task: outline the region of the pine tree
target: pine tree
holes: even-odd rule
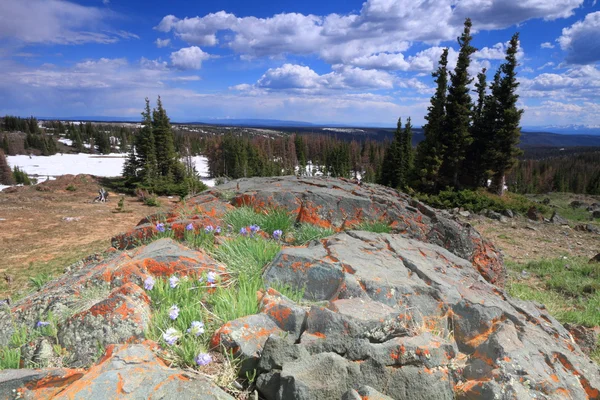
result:
[[[402,177],[399,186],[404,189],[408,188],[413,173],[414,167],[414,153],[412,145],[412,130],[411,119],[412,118],[408,117],[403,134],[401,146],[401,159]]]
[[[484,68],[477,76],[477,82],[475,85],[477,96],[477,102],[473,110],[473,124],[471,127],[471,136],[473,141],[469,147],[466,158],[461,179],[462,185],[473,188],[484,186],[488,179],[490,167],[489,158],[489,147],[491,138],[490,131],[486,117],[487,110],[486,106],[491,107],[486,91],[487,85],[486,68]]]
[[[0,184],[7,185],[12,185],[15,183],[13,178],[13,174],[11,169],[5,156],[4,151],[0,148]]]
[[[442,165],[443,183],[454,187],[458,187],[461,169],[468,147],[471,143],[470,128],[472,108],[472,103],[468,86],[472,81],[468,73],[471,55],[477,50],[470,45],[472,38],[470,32],[472,24],[468,17],[464,24],[463,34],[458,39],[460,49],[457,63],[454,72],[449,73],[451,83],[448,90],[446,123],[442,140],[446,148]]]
[[[402,139],[402,125],[401,118],[399,118],[397,124],[397,128],[394,134],[394,138],[387,148],[384,157],[378,183],[390,187],[397,188],[399,184],[399,180],[401,173],[399,173],[400,154]]]
[[[3,134],[2,146],[2,150],[3,150],[5,154],[9,154],[9,147],[8,136],[6,133],[4,136]]]
[[[157,102],[157,108],[154,109],[152,115],[152,124],[154,139],[158,172],[160,176],[173,178],[178,169],[178,159],[174,144],[174,138],[169,119],[163,106],[159,95]]]
[[[441,139],[443,132],[446,114],[446,103],[447,97],[448,75],[447,66],[448,48],[445,48],[440,59],[438,69],[432,75],[435,79],[437,86],[436,91],[430,102],[431,104],[428,108],[428,115],[424,118],[428,121],[423,127],[425,138],[417,147],[417,154],[415,172],[418,179],[418,183],[422,190],[429,191],[434,191],[438,185],[439,175],[440,169],[444,155],[445,147]]]
[[[520,120],[524,110],[517,108],[518,95],[516,91],[519,85],[516,78],[516,69],[518,65],[516,56],[519,44],[519,34],[515,33],[512,37],[507,51],[506,60],[500,67],[499,71],[502,75],[498,86],[494,89],[492,94],[497,102],[498,108],[496,116],[497,120],[497,127],[494,131],[491,149],[493,150],[492,163],[493,172],[490,190],[499,195],[503,195],[506,174],[516,163],[521,151],[517,146],[520,138]]]

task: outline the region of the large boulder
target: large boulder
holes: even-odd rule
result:
[[[310,307],[302,334],[298,341],[290,337],[271,336],[266,340],[258,366],[257,386],[266,399],[338,399],[351,394],[366,385],[383,395],[396,399],[469,399],[514,398],[577,399],[598,398],[600,387],[599,367],[583,353],[568,331],[549,314],[543,306],[512,299],[500,288],[488,282],[465,260],[436,245],[408,238],[402,235],[347,231],[304,247],[285,248],[265,270],[264,277],[267,285],[292,287],[303,291],[306,300],[326,302]]]
[[[494,246],[469,225],[450,220],[441,213],[408,196],[393,189],[377,185],[356,182],[344,179],[324,178],[301,178],[286,176],[281,177],[240,179],[211,189],[210,193],[217,197],[230,197],[234,193],[231,202],[234,206],[248,205],[258,210],[273,208],[286,209],[297,221],[340,230],[349,228],[363,221],[380,221],[390,224],[396,232],[411,238],[441,246],[462,258],[469,260],[486,280],[503,287],[506,275],[501,256]]]

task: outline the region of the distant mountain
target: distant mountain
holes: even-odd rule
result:
[[[558,147],[591,146],[595,147],[600,146],[600,135],[565,134],[552,133],[546,132],[522,132],[521,137],[521,147]]]
[[[573,135],[571,134],[584,135],[600,135],[600,125],[578,125],[573,124],[569,125],[557,125],[539,126],[535,126],[523,127],[522,131],[533,132],[546,132]]]
[[[311,127],[316,125],[311,123],[300,121],[281,120],[271,119],[202,119],[197,122],[181,122],[177,121],[177,123],[186,124],[205,124],[214,125],[235,126],[258,127]]]

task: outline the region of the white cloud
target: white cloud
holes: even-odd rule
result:
[[[163,39],[157,38],[155,42],[154,42],[157,47],[160,48],[166,47],[170,45],[171,40],[169,39]]]
[[[548,42],[543,42],[545,43],[541,43],[540,47],[543,49],[553,49],[555,47],[552,43]]]
[[[490,47],[485,47],[481,49],[474,53],[473,58],[477,59],[498,60],[504,60],[506,56],[506,51],[510,44],[508,40],[507,42],[503,43],[497,43]],[[522,60],[524,56],[524,52],[519,43],[516,56],[518,60]]]
[[[196,46],[190,46],[192,47],[183,48],[175,52],[172,52],[170,56],[171,62],[174,67],[184,70],[195,69],[197,70],[201,68],[202,61],[209,59],[210,55],[206,53]]]
[[[537,68],[537,70],[541,70],[546,68],[554,66],[556,64],[553,62],[548,62],[546,63],[541,66]]]
[[[155,29],[164,32],[172,32],[178,37],[192,45],[213,46],[219,44],[230,48],[246,60],[258,57],[282,57],[288,54],[301,55],[317,55],[330,64],[346,64],[368,69],[410,70],[414,68],[425,70],[426,66],[412,65],[401,53],[407,50],[413,42],[437,43],[441,41],[452,40],[460,33],[465,16],[472,15],[476,29],[500,29],[534,18],[542,18],[548,20],[570,16],[583,0],[564,0],[560,2],[542,2],[538,0],[452,0],[428,1],[398,0],[366,0],[359,12],[345,15],[331,14],[324,16],[284,13],[265,18],[241,17],[222,11],[198,17],[180,19],[172,15],[165,16]],[[221,36],[224,43],[220,43],[216,34],[220,32],[226,33]],[[495,49],[488,49],[490,53]]]
[[[102,0],[102,3],[106,5],[108,5],[110,2],[110,0]]]
[[[571,26],[562,30],[562,34],[557,40],[563,50],[567,51],[566,62],[573,64],[588,64],[600,61],[600,11],[587,14],[583,21],[578,21]]]
[[[395,77],[385,71],[368,70],[342,65],[335,65],[332,72],[320,75],[307,66],[292,64],[285,64],[281,67],[268,69],[254,86],[245,84],[234,86],[233,89],[246,91],[257,89],[263,89],[271,91],[284,90],[298,91],[308,93],[320,92],[328,90],[384,89],[393,89]]]
[[[23,43],[68,44],[79,44],[92,42],[99,43],[115,43],[121,38],[137,38],[137,36],[124,31],[111,32],[105,21],[116,15],[108,10],[84,6],[64,0],[1,0],[0,5],[0,39],[7,39]]]
[[[597,101],[600,97],[600,71],[595,66],[587,65],[569,69],[563,73],[544,73],[532,78],[520,78],[521,85],[518,90],[524,97],[541,98],[547,98],[577,101]]]

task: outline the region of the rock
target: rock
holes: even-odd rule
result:
[[[352,389],[345,393],[341,400],[362,400],[366,399],[371,400],[394,400],[390,397],[382,394],[369,386],[360,386],[357,390]]]
[[[228,351],[232,352],[234,356],[239,357],[243,360],[241,374],[251,370],[256,367],[265,344],[270,335],[284,335],[284,331],[280,329],[274,321],[265,314],[257,314],[240,318],[226,323],[215,332],[211,341],[211,347],[215,348],[221,345]]]
[[[600,218],[600,210],[597,209],[592,211],[592,218]]]
[[[500,220],[502,216],[501,214],[491,210],[487,212],[487,217],[491,219],[498,220]]]
[[[598,254],[589,260],[589,263],[600,263],[600,253],[598,253]]]
[[[68,274],[48,283],[40,290],[7,307],[0,308],[0,346],[7,345],[15,326],[25,326],[34,331],[36,323],[52,313],[56,317],[59,343],[69,354],[63,358],[64,365],[75,367],[89,366],[95,360],[98,348],[112,344],[141,342],[145,339],[144,332],[150,319],[150,300],[140,285],[147,276],[161,277],[199,275],[211,270],[225,274],[225,268],[203,252],[191,250],[169,239],[160,239],[148,245],[126,252],[108,253],[105,258],[91,257],[80,263],[75,264]],[[23,350],[23,361],[27,366],[35,362],[34,358],[40,356],[37,341]],[[48,338],[55,345],[55,338]]]
[[[144,344],[109,346],[105,356],[98,365],[93,366],[89,371],[52,369],[31,371],[25,370],[18,370],[21,377],[15,378],[16,373],[8,371],[9,377],[12,373],[12,387],[25,399],[84,400],[124,399],[143,399],[158,398],[168,400],[191,398],[211,400],[233,400],[233,398],[219,388],[204,376],[169,368]],[[6,378],[7,371],[0,372],[0,390]],[[31,372],[26,374],[20,371]]]
[[[459,215],[466,218],[469,218],[471,214],[469,211],[461,211],[460,210]]]
[[[588,205],[587,204],[583,202],[578,200],[575,200],[570,203],[570,207],[575,208],[584,208]]]
[[[502,214],[508,218],[514,218],[515,214],[514,213],[511,209],[506,209],[502,211]]]
[[[567,225],[569,224],[568,220],[567,220],[559,215],[558,214],[556,211],[554,211],[551,218],[550,217],[550,222],[554,224],[561,225]]]
[[[572,339],[570,333],[541,306],[509,298],[500,288],[485,281],[469,262],[438,246],[407,238],[402,235],[347,231],[300,248],[285,248],[263,273],[267,284],[304,288],[305,298],[330,302],[320,306],[312,306],[307,316],[306,329],[298,340],[271,337],[265,344],[257,387],[266,399],[339,398],[354,395],[363,384],[393,399],[433,399],[544,398],[549,399],[584,398],[600,389],[600,372]]]
[[[306,323],[307,311],[273,289],[271,287],[261,300],[260,307],[260,311],[268,316],[276,323],[279,328],[288,333],[294,340],[298,340],[305,328]]]
[[[567,323],[563,325],[570,332],[576,342],[584,353],[589,356],[591,354],[598,348],[598,342],[599,334],[598,329],[590,328],[580,325]]]
[[[230,203],[236,206],[249,205],[258,210],[273,208],[286,209],[298,223],[308,223],[337,230],[345,229],[364,221],[382,221],[390,224],[394,232],[402,233],[406,236],[442,246],[460,257],[470,260],[488,281],[503,286],[506,274],[500,253],[471,226],[448,219],[445,214],[392,189],[377,185],[363,183],[359,185],[349,180],[329,178],[300,178],[287,176],[280,177],[239,179],[211,189],[210,194],[220,198],[220,193],[235,193]]]
[[[544,218],[542,214],[538,209],[537,207],[533,206],[531,206],[527,212],[527,216],[530,220],[538,222],[543,222]]]
[[[590,224],[579,224],[574,227],[574,230],[583,232],[587,232],[591,233],[600,234],[600,228],[594,225]]]
[[[549,205],[551,201],[550,198],[544,198],[541,202],[541,204],[548,205]]]

